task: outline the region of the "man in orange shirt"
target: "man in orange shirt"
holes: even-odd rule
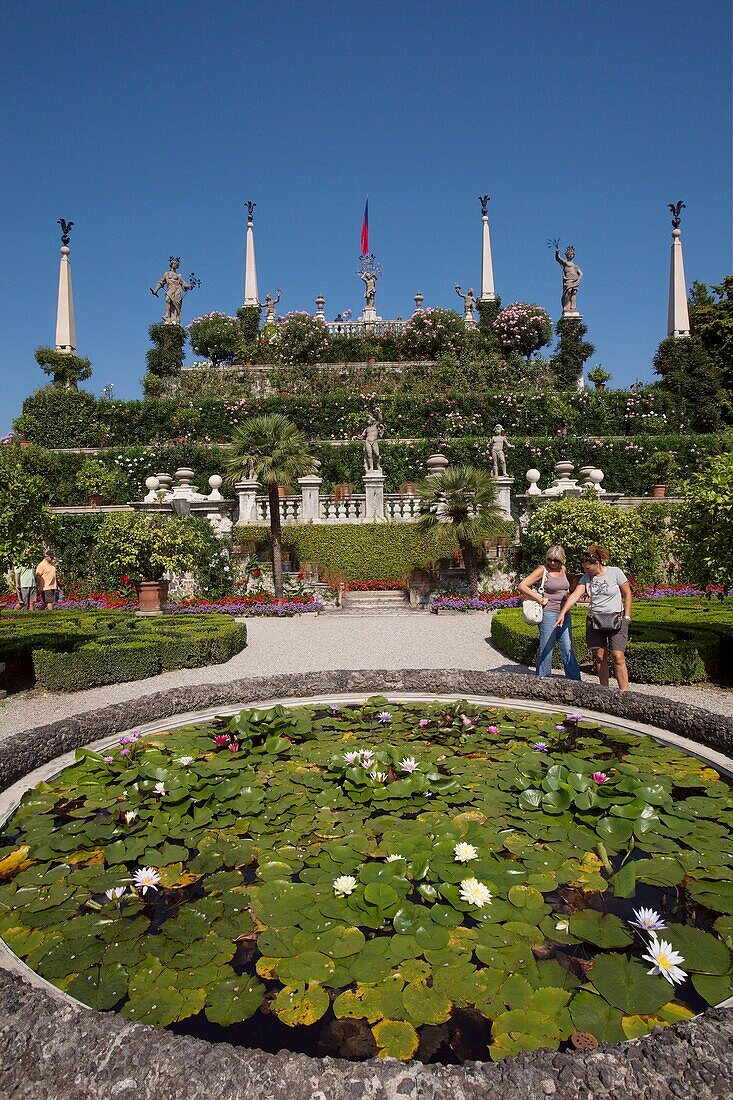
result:
[[[57,572],[53,554],[47,552],[36,569],[36,579],[39,595],[43,602],[47,611],[52,610],[56,601],[57,589]]]

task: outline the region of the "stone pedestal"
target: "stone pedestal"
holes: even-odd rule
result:
[[[674,228],[672,232],[672,242],[670,260],[669,298],[667,336],[677,338],[690,337],[690,328],[681,239],[681,232],[679,228]]]
[[[246,479],[234,485],[238,495],[238,517],[236,526],[244,526],[258,523],[256,500],[257,494],[261,486],[257,479]]]
[[[64,244],[61,248],[57,311],[56,336],[56,351],[67,353],[75,353],[77,347],[71,275],[71,269],[69,260],[70,248]]]
[[[301,488],[301,501],[300,522],[305,523],[311,522],[316,523],[320,522],[320,489],[322,485],[322,479],[316,475],[308,475],[297,480]]]
[[[359,319],[363,324],[373,324],[382,320],[377,313],[376,308],[372,307],[365,307]]]
[[[515,481],[514,477],[501,475],[492,477],[497,489],[497,501],[500,507],[503,517],[507,519],[512,519],[511,508],[511,491]]]
[[[562,316],[561,320],[582,320],[582,315],[577,311],[569,311],[563,310]]]
[[[385,522],[384,505],[384,485],[386,477],[381,470],[365,471],[364,482],[366,498],[365,505],[366,520],[370,522]]]
[[[496,297],[494,285],[494,280],[488,215],[484,214],[482,218],[483,227],[482,234],[482,254],[481,287],[480,301],[494,301]]]

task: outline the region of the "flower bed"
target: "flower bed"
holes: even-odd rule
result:
[[[169,605],[165,610],[178,614],[195,614],[216,612],[233,616],[260,616],[291,617],[298,614],[317,613],[324,609],[324,601],[312,595],[300,595],[279,599],[266,593],[259,593],[251,597],[241,596],[223,598],[211,603],[204,600],[183,600],[179,605]]]
[[[724,864],[730,845],[731,789],[712,768],[672,747],[574,715],[546,715],[466,703],[394,704],[375,696],[364,703],[245,711],[237,716],[146,736],[128,735],[104,753],[78,749],[76,763],[26,795],[0,837],[0,935],[27,964],[71,995],[98,1009],[119,1009],[130,1019],[230,1042],[365,1058],[374,1055],[464,1062],[538,1049],[588,1048],[647,1034],[725,999],[731,991],[731,897]]]
[[[517,595],[511,590],[504,590],[497,592],[480,593],[474,597],[458,593],[442,594],[437,594],[431,597],[428,610],[436,614],[441,610],[466,611],[475,610],[488,611],[503,608],[518,607],[521,603],[521,597]]]

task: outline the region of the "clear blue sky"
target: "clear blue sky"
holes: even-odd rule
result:
[[[282,309],[315,309],[314,298],[324,293],[327,315],[362,306],[362,285],[356,276],[364,193],[369,192],[371,243],[384,267],[376,301],[382,317],[408,316],[418,289],[428,304],[458,306],[453,284],[477,286],[480,276],[480,193],[489,192],[496,288],[504,301],[536,301],[558,317],[561,273],[545,243],[556,235],[574,244],[585,278],[578,301],[598,354],[619,385],[651,376],[651,356],[665,332],[670,223],[667,203],[684,198],[683,238],[687,281],[718,282],[730,269],[730,5],[725,1],[644,0],[562,4],[553,0],[441,2],[404,0],[282,0],[274,4],[233,2],[43,2],[5,0],[0,17],[3,42],[0,95],[5,119],[0,172],[3,218],[1,430],[7,430],[25,395],[45,381],[32,356],[37,344],[54,344],[60,216],[73,220],[72,259],[79,351],[93,360],[92,391],[111,381],[118,397],[136,397],[145,367],[148,325],[160,318],[162,305],[148,293],[174,253],[204,281],[185,301],[184,321],[212,309],[234,312],[243,299],[245,199],[257,201],[255,226],[260,295],[282,286]]]

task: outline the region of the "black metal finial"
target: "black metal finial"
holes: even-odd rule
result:
[[[481,204],[482,212],[482,217],[487,215],[487,211],[488,203],[490,200],[490,195],[484,195],[478,197]]]
[[[257,204],[249,199],[246,204],[248,215],[248,220],[253,222],[253,217],[254,209]]]
[[[71,230],[75,223],[72,221],[68,222],[63,219],[58,219],[58,223],[61,227],[62,233],[62,246],[68,246],[70,241],[70,236]]]
[[[676,204],[668,204],[669,211],[673,214],[672,223],[674,229],[679,228],[681,221],[680,214],[682,209],[686,208],[686,204],[680,199]]]

